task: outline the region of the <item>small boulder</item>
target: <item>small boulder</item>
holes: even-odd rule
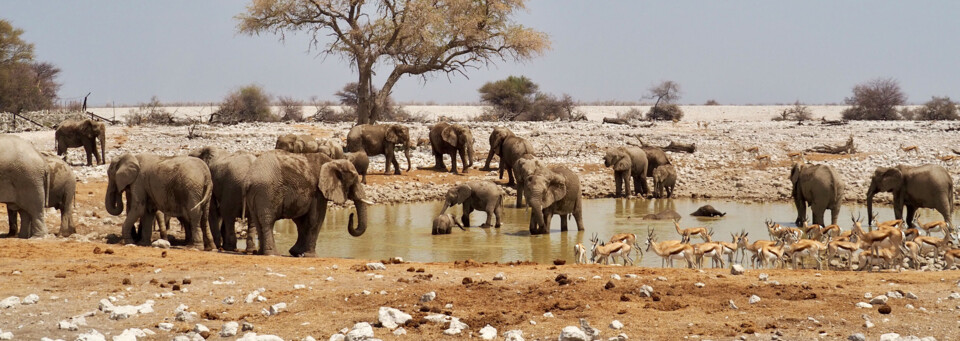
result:
[[[437,295],[436,293],[431,291],[422,295],[420,299],[420,302],[425,303],[430,302],[436,299]]]
[[[728,304],[730,308],[735,310],[739,309],[738,307],[733,300],[729,300]]]
[[[6,309],[21,304],[21,300],[19,297],[15,296],[11,296],[1,300],[0,301],[0,308]]]
[[[237,335],[240,326],[238,322],[231,321],[222,325],[220,333],[220,337],[232,337]]]
[[[35,294],[30,294],[23,299],[22,304],[25,305],[31,305],[36,304],[39,300],[39,296]]]
[[[461,321],[457,318],[453,318],[449,321],[448,328],[442,334],[449,335],[457,335],[461,333],[465,329],[469,328],[469,326]]]
[[[363,341],[370,338],[374,338],[374,332],[372,326],[368,323],[364,322],[360,322],[355,324],[352,328],[346,335],[345,340],[348,341]]]
[[[585,332],[579,328],[575,326],[567,326],[562,329],[557,341],[589,341]]]
[[[503,272],[498,272],[493,278],[493,280],[498,281],[504,280],[505,278],[505,276]]]
[[[769,275],[765,273],[762,273],[758,275],[758,280],[761,281],[767,281],[769,279]]]
[[[406,335],[407,333],[407,332],[403,327],[399,327],[392,332],[393,335],[398,336]]]
[[[749,299],[749,304],[755,304],[760,302],[761,300],[761,298],[759,296],[755,295],[751,295],[751,296]]]
[[[380,307],[378,313],[378,321],[385,327],[389,329],[394,329],[412,319],[412,316],[401,311],[397,309],[388,307]]]
[[[862,302],[858,302],[856,305],[856,307],[860,308],[864,308],[868,309],[873,307],[870,303]]]
[[[609,327],[614,330],[619,330],[623,328],[624,327],[623,323],[617,320],[614,320],[610,323]]]
[[[488,324],[483,328],[481,328],[479,332],[481,339],[486,340],[492,340],[496,338],[497,336],[497,329],[493,327]]]
[[[865,335],[861,333],[856,333],[848,336],[847,339],[849,341],[866,341]]]
[[[386,270],[386,268],[384,264],[379,262],[374,262],[376,263],[367,263],[366,266],[367,270]]]
[[[169,241],[165,239],[158,239],[151,244],[152,247],[166,249],[170,249],[171,245]]]
[[[872,298],[871,299],[869,303],[873,305],[875,305],[886,304],[889,298],[885,295],[879,295]]]
[[[879,341],[895,341],[901,338],[900,334],[896,333],[888,333],[880,335]]]
[[[734,264],[731,268],[731,274],[734,275],[742,275],[746,272],[745,271],[744,267],[740,264]]]
[[[523,332],[520,330],[511,330],[509,331],[508,331],[503,334],[504,340],[505,341],[526,341],[523,337]]]

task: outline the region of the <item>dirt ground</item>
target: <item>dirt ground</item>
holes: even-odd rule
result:
[[[69,340],[92,329],[108,335],[117,335],[127,328],[148,328],[158,334],[147,339],[167,340],[203,324],[212,330],[211,339],[219,339],[221,324],[232,321],[253,323],[255,333],[277,335],[288,340],[298,340],[309,335],[321,340],[357,322],[376,323],[378,307],[398,308],[414,317],[404,328],[410,334],[397,337],[385,328],[375,328],[375,336],[384,339],[462,339],[489,324],[502,332],[519,329],[527,340],[555,339],[564,326],[575,325],[584,317],[607,338],[624,332],[632,339],[730,339],[741,337],[766,340],[776,335],[784,339],[844,339],[852,333],[864,333],[870,340],[889,332],[943,340],[960,337],[955,308],[960,301],[946,298],[957,289],[958,272],[865,273],[806,270],[750,270],[736,277],[727,270],[703,270],[620,267],[592,265],[480,264],[474,262],[389,264],[382,271],[357,271],[369,261],[341,259],[300,259],[285,257],[236,256],[232,254],[61,241],[0,239],[0,298],[38,294],[40,299],[36,305],[19,305],[0,311],[0,329],[13,332],[16,339],[59,338]],[[155,299],[154,311],[114,322],[102,311],[88,317],[79,331],[57,330],[57,322],[98,309],[99,300],[116,297],[115,305],[137,305]],[[877,296],[892,291],[915,294],[919,299],[889,299],[890,314],[880,314],[877,306],[867,309],[854,306],[869,292]],[[427,322],[422,318],[435,312],[456,316],[469,326],[460,336],[443,336],[444,325]],[[182,303],[198,315],[190,322],[176,322],[174,310]],[[258,288],[264,288],[265,302],[243,303],[247,295]],[[264,316],[260,311],[283,301],[288,309],[275,316]],[[432,302],[420,303],[421,294],[434,291],[438,297]],[[172,332],[160,331],[156,326],[163,321],[176,325]],[[641,285],[653,286],[653,298],[641,295]],[[607,327],[615,319],[625,326],[618,332]],[[761,297],[760,303],[748,304],[751,294]],[[567,285],[557,284],[561,274],[571,281]],[[864,315],[877,326],[864,328]],[[759,273],[769,273],[769,281],[759,281]],[[505,280],[492,280],[500,272]],[[730,309],[731,299],[740,309]],[[236,303],[223,303],[230,296]],[[615,273],[623,279],[610,279]]]

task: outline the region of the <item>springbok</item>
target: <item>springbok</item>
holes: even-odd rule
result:
[[[690,239],[693,235],[697,235],[705,242],[712,242],[711,235],[705,227],[695,227],[691,228],[681,229],[679,223],[679,219],[674,219],[674,223],[677,233],[681,235],[681,241],[684,243],[689,243]]]
[[[593,256],[591,257],[594,262],[600,264],[609,264],[609,259],[613,259],[614,263],[616,263],[616,257],[621,257],[624,266],[628,262],[632,265],[634,264],[630,256],[632,249],[631,245],[620,242],[616,242],[608,244],[603,243],[595,235],[591,240],[593,245],[591,249]]]
[[[926,223],[920,224],[918,220],[918,226],[924,231],[927,236],[931,235],[931,232],[938,231],[947,234],[948,227],[945,221],[939,220],[941,221],[934,221]]]
[[[575,257],[576,261],[575,259],[576,264],[585,264],[586,262],[586,250],[583,244],[581,243],[577,243],[574,247]]]
[[[945,264],[944,266],[944,270],[948,270],[952,269],[955,264],[957,259],[960,258],[960,249],[952,249],[945,252],[944,257]]]
[[[820,255],[820,251],[824,251],[828,248],[824,244],[818,241],[809,239],[802,239],[785,247],[784,251],[792,261],[795,269],[798,269],[798,266],[802,266],[804,256],[813,257],[817,263],[817,270],[822,269],[822,260]]]
[[[656,254],[662,258],[661,268],[666,261],[672,269],[674,259],[684,259],[687,263],[687,268],[694,268],[694,251],[691,245],[684,243],[673,243],[673,241],[656,242],[656,237],[652,230],[648,230],[646,245],[647,252],[653,250]]]
[[[903,151],[908,153],[910,152],[914,152],[916,155],[919,151],[918,150],[918,146],[915,145],[905,146],[901,143],[899,148]]]
[[[790,160],[794,161],[798,161],[802,162],[805,161],[805,153],[801,151],[796,151],[792,152],[789,152],[787,155]]]
[[[637,242],[637,235],[632,233],[619,233],[612,236],[609,241],[611,243],[617,242],[621,242],[629,245],[638,251],[638,260],[643,257],[642,249]]]
[[[715,268],[719,262],[720,267],[725,267],[722,257],[724,253],[724,246],[716,242],[707,242],[693,245],[697,268],[703,268],[703,258],[707,257],[711,258],[711,266]]]

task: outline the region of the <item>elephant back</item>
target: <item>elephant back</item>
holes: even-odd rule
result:
[[[5,180],[0,182],[0,202],[17,203],[21,196],[26,197],[27,192],[39,191],[38,198],[42,199],[44,194],[47,169],[46,163],[41,155],[32,144],[19,137],[11,135],[0,135],[0,178]]]
[[[574,209],[576,202],[582,195],[581,190],[580,178],[577,174],[565,166],[561,165],[557,165],[549,168],[549,171],[556,173],[564,177],[566,188],[566,192],[563,199],[557,201],[554,205],[560,205],[556,207],[562,212],[570,213]]]

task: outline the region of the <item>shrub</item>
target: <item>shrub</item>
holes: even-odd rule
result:
[[[138,104],[138,109],[131,109],[125,117],[127,126],[148,125],[179,125],[183,123],[178,121],[174,115],[166,110],[163,105],[156,96],[153,96],[149,102]]]
[[[497,109],[497,111],[511,114],[515,117],[528,112],[533,103],[536,99],[539,86],[524,76],[509,76],[508,78],[492,82],[485,83],[478,91],[481,97],[481,102],[488,104]]]
[[[812,119],[812,113],[807,106],[803,105],[798,100],[793,107],[784,109],[779,115],[773,118],[774,121],[806,121]]]
[[[620,119],[633,120],[641,120],[645,117],[642,111],[636,108],[631,108],[629,111],[617,113],[616,118]]]
[[[842,112],[843,118],[849,120],[896,120],[901,119],[896,107],[903,105],[906,99],[906,95],[901,90],[897,81],[891,78],[881,78],[856,85],[853,89],[853,95],[844,100],[846,104],[851,106]]]
[[[299,122],[303,121],[303,102],[289,97],[278,97],[278,104],[280,107],[281,121],[290,121]]]
[[[271,112],[270,106],[271,100],[261,87],[256,85],[247,85],[227,95],[220,107],[218,111],[211,116],[211,121],[233,124],[241,122],[273,122],[278,121],[278,117]]]
[[[707,100],[704,105],[710,106],[714,106],[721,105],[716,100],[712,99],[708,100]]]
[[[651,107],[649,111],[647,112],[646,117],[649,120],[666,120],[670,121],[675,120],[681,120],[683,116],[683,112],[679,106],[675,104],[662,104],[657,106]]]
[[[957,103],[952,101],[949,97],[938,97],[934,96],[931,100],[927,102],[922,106],[913,110],[914,115],[913,119],[922,120],[956,120],[960,119],[960,115],[958,113]]]
[[[355,82],[351,82],[346,84],[342,89],[334,94],[338,98],[341,105],[345,106],[340,114],[333,113],[331,108],[325,115],[329,115],[329,119],[342,122],[349,121],[344,118],[352,117],[353,122],[357,120],[357,109],[359,101],[359,85]],[[426,115],[412,115],[400,106],[395,104],[394,98],[387,96],[385,103],[381,103],[379,110],[378,121],[411,122],[425,122],[428,120]],[[372,92],[379,93],[376,88]]]

